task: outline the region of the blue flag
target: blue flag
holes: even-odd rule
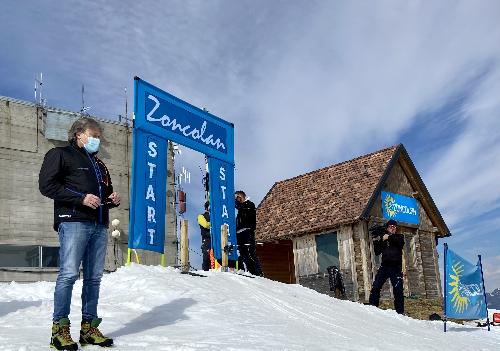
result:
[[[483,288],[481,266],[479,261],[475,266],[449,249],[446,250],[445,271],[445,316],[460,319],[478,319],[487,318],[487,307],[485,301],[485,296]]]

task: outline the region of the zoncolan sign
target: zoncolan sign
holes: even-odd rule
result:
[[[397,194],[386,192],[381,192],[382,208],[383,214],[383,218],[387,219],[391,219],[412,224],[419,224],[418,206],[417,205],[416,199],[409,197]]]
[[[228,253],[230,260],[238,260],[234,204],[234,128],[233,124],[194,106],[136,77],[134,77],[134,113],[132,174],[129,229],[129,256],[131,249],[142,249],[164,253],[166,199],[168,140],[180,144],[206,155],[209,168],[211,242],[215,259],[222,259],[221,238],[221,225],[228,225],[228,241],[234,248]]]
[[[174,133],[176,133],[182,137],[188,138],[195,141],[199,140],[206,145],[219,151],[225,152],[226,148],[225,144],[226,134],[224,128],[211,123],[207,129],[207,121],[196,115],[186,112],[168,101],[162,100],[163,104],[154,95],[148,94],[146,102],[146,109],[150,109],[145,119],[150,122],[159,122],[158,124]],[[175,113],[176,118],[169,116],[169,113]],[[198,128],[192,125],[193,122],[199,124]],[[156,117],[159,113],[162,117]],[[151,100],[155,104],[152,106]]]

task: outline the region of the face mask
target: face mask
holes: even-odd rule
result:
[[[84,148],[90,153],[94,153],[98,151],[100,144],[100,139],[92,137],[89,136],[86,144],[84,144]]]

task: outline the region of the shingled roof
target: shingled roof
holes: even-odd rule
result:
[[[355,222],[364,217],[373,203],[376,194],[380,189],[383,177],[388,174],[389,167],[401,154],[405,157],[416,175],[418,186],[426,194],[427,202],[438,216],[445,235],[449,235],[449,231],[446,226],[404,148],[401,144],[292,178],[275,183],[257,208],[257,222],[256,239],[260,241],[267,241],[293,237],[311,233],[325,232],[341,225]]]

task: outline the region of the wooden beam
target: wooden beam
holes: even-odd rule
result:
[[[365,295],[365,301],[368,301],[371,288],[371,281],[372,277],[369,270],[369,266],[368,261],[370,258],[369,253],[370,253],[368,241],[369,240],[368,236],[367,223],[364,221],[360,221],[356,226],[359,234],[362,260],[363,278],[364,287]]]
[[[180,224],[181,228],[181,238],[180,242],[181,252],[181,271],[184,272],[188,272],[189,270],[189,253],[188,232],[188,220],[184,219],[182,219]]]
[[[341,226],[338,236],[339,244],[339,257],[340,261],[341,269],[345,270],[350,271],[352,279],[353,289],[353,300],[357,301],[359,300],[356,265],[353,237],[352,227],[351,225]]]
[[[222,259],[222,264],[221,271],[226,272],[228,271],[228,253],[226,249],[227,244],[228,240],[228,228],[226,224],[221,225],[221,239]]]
[[[437,254],[436,242],[435,238],[432,238],[432,250],[434,258],[435,269],[436,275],[436,283],[439,294],[439,296],[442,296],[442,288],[440,278],[438,252]],[[432,237],[433,236],[435,235],[431,233]]]
[[[449,235],[450,233],[443,219],[422,180],[408,154],[404,149],[402,153],[401,152],[400,164],[403,169],[413,188],[419,191],[418,198],[426,212],[431,219],[432,222],[439,228],[440,236],[445,237]]]

